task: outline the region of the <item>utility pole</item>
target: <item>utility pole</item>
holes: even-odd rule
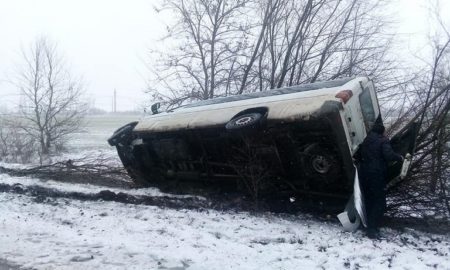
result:
[[[113,104],[113,111],[114,113],[117,112],[117,98],[116,89],[114,89]]]

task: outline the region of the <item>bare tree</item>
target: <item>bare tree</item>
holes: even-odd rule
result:
[[[343,76],[366,75],[376,78],[392,74],[393,65],[389,53],[391,37],[383,31],[389,23],[380,13],[385,5],[383,0],[309,0],[305,1],[285,0],[270,0],[266,1],[248,0],[189,0],[175,1],[165,0],[163,6],[165,12],[173,12],[179,20],[168,28],[168,34],[164,41],[170,41],[175,45],[169,49],[165,48],[158,56],[157,64],[152,66],[153,79],[148,90],[154,98],[167,101],[170,105],[222,96],[265,90],[320,80],[334,79]]]
[[[55,44],[50,41],[45,36],[37,39],[29,48],[22,51],[23,63],[20,67],[15,82],[21,92],[20,119],[16,119],[16,124],[29,136],[35,139],[39,143],[39,148],[38,152],[43,155],[49,154],[51,150],[63,146],[68,135],[80,130],[82,122],[87,106],[82,100],[83,91],[79,79],[74,79],[70,74],[66,66],[64,59],[59,55]]]
[[[406,91],[400,94],[407,104],[394,123],[392,129],[401,132],[406,129],[414,122],[419,122],[420,130],[417,139],[417,145],[415,158],[412,164],[409,177],[393,186],[390,192],[394,199],[390,209],[397,212],[400,205],[414,211],[437,217],[450,216],[450,196],[449,192],[450,164],[450,150],[448,144],[450,140],[449,118],[450,104],[450,27],[443,22],[437,0],[430,17],[436,21],[437,29],[430,41],[430,53],[428,58],[422,58],[425,64],[423,69],[419,72],[415,80],[410,81],[405,87]]]
[[[242,137],[243,143],[242,147],[233,149],[235,154],[234,159],[230,164],[231,166],[240,177],[240,181],[237,182],[239,186],[244,186],[246,191],[252,198],[255,208],[257,209],[261,193],[266,192],[269,185],[269,179],[274,176],[271,169],[272,165],[263,161],[263,157],[257,152],[255,146],[259,142],[257,142],[244,136]]]
[[[33,158],[36,146],[36,140],[25,133],[22,130],[19,123],[10,120],[5,117],[0,117],[0,161],[6,162],[23,163],[29,163]]]
[[[152,74],[156,77],[150,84],[148,91],[157,99],[162,99],[168,101],[170,105],[178,105],[188,100],[203,100],[222,95],[228,95],[234,83],[236,71],[239,67],[239,58],[242,50],[246,45],[246,39],[248,26],[246,21],[241,21],[243,11],[249,9],[245,6],[251,1],[247,0],[201,0],[197,1],[187,0],[176,1],[172,0],[164,0],[162,7],[163,11],[174,12],[178,19],[175,24],[168,29],[168,36],[163,40],[177,44],[173,50],[163,52],[157,56],[158,62],[156,66],[152,66]]]

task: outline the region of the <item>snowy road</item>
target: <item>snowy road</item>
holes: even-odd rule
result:
[[[3,192],[0,196],[0,258],[27,268],[45,269],[256,269],[450,269],[450,236],[435,235],[409,230],[402,232],[389,229],[383,229],[384,240],[374,241],[367,239],[359,232],[354,234],[343,232],[338,222],[320,222],[308,216],[276,215],[268,213],[255,216],[244,212],[239,213],[197,210],[181,210],[103,201],[85,201],[63,198],[39,197]],[[85,185],[62,185],[61,190],[68,191],[92,192],[96,187]],[[0,183],[37,183],[37,179],[7,177],[2,175]],[[39,182],[44,186],[56,187],[53,182]],[[155,197],[161,194],[153,193]]]

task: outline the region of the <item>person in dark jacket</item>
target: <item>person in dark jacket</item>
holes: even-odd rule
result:
[[[376,123],[368,135],[363,142],[360,149],[361,150],[359,158],[359,174],[362,191],[364,198],[367,220],[367,235],[372,238],[377,237],[378,233],[378,227],[383,216],[386,206],[386,196],[385,191],[388,163],[395,161],[401,162],[404,158],[393,151],[388,138],[384,135],[385,129],[382,124]]]

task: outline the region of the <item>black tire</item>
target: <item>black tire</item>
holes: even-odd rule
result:
[[[226,124],[225,128],[228,130],[237,130],[246,128],[250,127],[254,127],[258,125],[260,122],[262,118],[262,114],[260,113],[254,112],[256,113],[249,113],[241,115],[238,116],[232,119]]]
[[[132,122],[130,123],[129,123],[116,130],[111,137],[107,140],[108,142],[111,146],[115,146],[126,141],[126,140],[130,138],[131,134],[132,131],[137,124],[139,122]]]
[[[322,146],[317,143],[314,143],[305,148],[302,154],[301,162],[303,171],[308,178],[319,179],[327,183],[334,182],[338,180],[340,176],[341,170],[340,162],[335,154],[334,154],[327,148]]]

